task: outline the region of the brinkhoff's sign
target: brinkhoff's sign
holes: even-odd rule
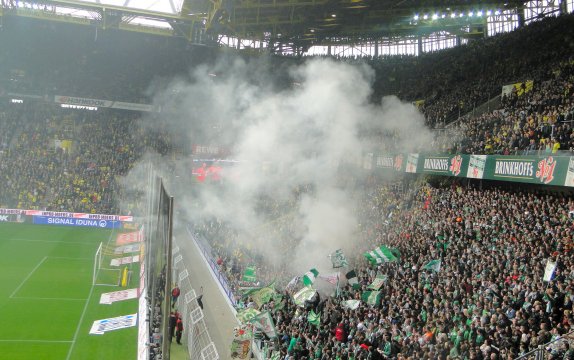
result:
[[[424,161],[424,170],[440,171],[444,171],[445,172],[449,170],[449,160],[446,156],[445,158],[425,158]]]
[[[121,227],[121,221],[97,220],[88,219],[66,218],[57,217],[37,216],[33,216],[33,224],[50,225],[73,226],[87,227],[106,228],[117,228]]]
[[[86,98],[60,95],[56,95],[54,98],[55,103],[62,104],[77,106],[81,106],[101,108],[111,108],[127,110],[138,111],[150,112],[154,111],[153,105],[115,101],[98,99]]]
[[[94,99],[77,97],[65,96],[55,95],[55,103],[65,104],[85,106],[102,107],[110,107],[113,103],[112,101],[106,100]]]
[[[494,174],[500,176],[524,177],[531,178],[534,173],[534,167],[532,161],[514,161],[500,160],[500,159],[496,161]]]

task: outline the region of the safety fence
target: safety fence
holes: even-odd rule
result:
[[[200,235],[194,233],[190,225],[187,229],[189,235],[192,239],[198,246],[203,255],[207,262],[212,272],[221,286],[227,298],[231,304],[234,309],[237,304],[230,282],[225,274],[221,273],[218,266],[216,261],[212,255],[212,247],[204,237]]]
[[[514,360],[535,360],[558,359],[567,358],[560,356],[562,351],[564,353],[565,348],[572,349],[574,346],[574,330],[564,335],[560,336],[549,342],[545,344],[537,346],[539,347],[531,351],[522,355]]]
[[[221,285],[220,288],[229,301],[230,305],[235,309],[237,302],[235,295],[234,295],[232,286],[230,285],[230,281],[225,274],[221,272],[213,255],[212,254],[212,248],[208,241],[200,235],[194,233],[191,226],[187,226],[188,234],[195,243],[209,266],[212,273],[219,283]],[[268,359],[268,346],[260,339],[253,338],[251,342],[251,354],[253,359],[260,360],[264,360]],[[181,260],[177,257],[173,259],[178,259],[178,264]],[[194,295],[189,295],[193,298]]]
[[[181,291],[181,295],[178,299],[176,305],[177,309],[180,313],[183,320],[184,330],[185,337],[182,338],[182,344],[187,347],[190,360],[218,360],[219,356],[216,348],[210,336],[204,317],[202,306],[200,306],[202,291],[197,292],[192,286],[190,280],[190,273],[184,264],[183,257],[175,240],[176,245],[172,250],[172,260],[173,278],[177,283]]]

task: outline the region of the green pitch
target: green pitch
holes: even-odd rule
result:
[[[0,224],[0,358],[13,360],[28,359],[58,360],[119,359],[136,359],[137,347],[137,326],[108,332],[102,335],[89,335],[92,323],[96,320],[137,313],[137,299],[116,302],[110,305],[98,304],[102,293],[138,287],[139,264],[134,264],[132,280],[126,288],[115,286],[92,286],[95,253],[101,242],[114,245],[118,231],[91,228],[5,223]]]

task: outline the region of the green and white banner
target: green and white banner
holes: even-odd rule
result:
[[[371,284],[367,287],[368,289],[379,290],[384,284],[387,280],[387,276],[385,275],[377,275],[376,277]]]
[[[318,326],[320,325],[320,313],[318,314],[311,310],[308,315],[307,319],[309,323],[313,325]]]
[[[376,306],[376,305],[380,304],[382,297],[382,292],[380,291],[367,291],[363,293],[361,297],[364,302],[370,305]]]
[[[300,306],[304,306],[304,302],[309,300],[315,295],[316,291],[315,289],[308,287],[304,287],[295,294],[293,295],[293,299],[296,305]]]
[[[338,249],[332,254],[330,256],[333,267],[334,268],[347,267],[348,263],[341,249]]]
[[[574,156],[553,154],[535,155],[478,155],[456,154],[435,155],[412,153],[410,154],[380,154],[373,156],[374,163],[372,167],[375,171],[386,172],[396,172],[450,176],[503,181],[518,182],[537,184],[574,187]]]
[[[360,306],[361,301],[359,300],[354,300],[353,299],[349,300],[343,301],[343,307],[348,309],[355,310]]]
[[[269,312],[264,312],[252,318],[250,321],[253,325],[255,329],[265,333],[268,337],[272,339],[277,337],[277,335],[273,320]]]
[[[319,273],[314,267],[313,269],[311,269],[306,273],[303,276],[302,280],[304,285],[306,286],[310,286],[313,284]]]
[[[345,275],[349,284],[355,289],[358,289],[360,286],[358,282],[358,278],[356,273],[355,270],[351,270]]]
[[[438,260],[433,260],[429,261],[426,265],[423,266],[423,269],[428,270],[434,271],[435,272],[439,272],[441,267],[441,261],[440,259]]]
[[[254,318],[260,314],[260,311],[257,310],[252,308],[247,308],[242,310],[238,311],[236,316],[239,321],[244,324],[248,323]]]
[[[393,253],[390,248],[383,245],[377,248],[372,251],[364,253],[365,258],[373,265],[375,265],[387,262],[397,261],[397,257]]]
[[[256,282],[257,280],[256,274],[256,270],[255,266],[250,266],[245,269],[245,271],[242,280],[248,282]]]

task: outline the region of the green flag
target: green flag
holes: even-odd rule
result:
[[[284,308],[283,295],[277,293],[273,295],[274,306],[274,310],[280,310]]]
[[[253,337],[253,330],[252,325],[248,324],[243,324],[234,328],[234,339],[239,340],[251,340]]]
[[[253,292],[250,295],[255,303],[256,303],[258,307],[261,307],[262,305],[267,303],[272,300],[275,294],[276,294],[274,282],[269,285]]]
[[[313,297],[316,292],[316,290],[309,287],[305,287],[300,290],[300,291],[293,295],[293,299],[296,305],[300,306],[304,306],[304,302],[309,300]]]
[[[382,286],[387,280],[387,276],[385,275],[377,275],[373,282],[367,287],[368,289],[379,290]]]
[[[431,270],[437,272],[439,272],[441,267],[441,260],[432,260],[422,267],[426,270]]]
[[[363,293],[361,297],[364,302],[370,305],[374,305],[375,306],[379,304],[381,300],[383,294],[379,291],[367,291]]]
[[[244,287],[240,288],[240,290],[242,293],[242,297],[244,297],[244,298],[251,295],[256,292],[264,288],[262,287]]]
[[[360,300],[356,300],[350,299],[352,300],[347,300],[342,303],[344,308],[347,308],[352,310],[356,310],[359,306],[361,302]]]
[[[257,281],[256,274],[256,270],[254,266],[250,266],[246,268],[242,280],[248,282],[255,282]]]
[[[237,312],[236,318],[242,323],[248,323],[255,317],[261,313],[257,310],[252,308],[248,308]]]
[[[377,248],[372,251],[364,253],[364,257],[373,265],[375,265],[387,262],[397,261],[397,257],[392,253],[391,249],[383,245],[383,246]]]
[[[277,337],[276,330],[270,312],[263,312],[256,316],[251,319],[251,323],[253,323],[255,329],[259,330],[266,334],[269,338],[273,338]]]
[[[332,262],[333,268],[337,268],[344,267],[348,266],[348,263],[341,249],[338,249],[332,254],[330,256]]]
[[[307,319],[309,323],[313,325],[318,326],[320,325],[320,314],[321,313],[317,314],[312,310],[311,310],[308,315]]]
[[[360,287],[357,276],[355,270],[351,270],[344,276],[347,278],[348,282],[354,289],[358,289]]]
[[[303,284],[306,286],[311,286],[314,282],[319,273],[316,269],[313,268],[303,275]]]

